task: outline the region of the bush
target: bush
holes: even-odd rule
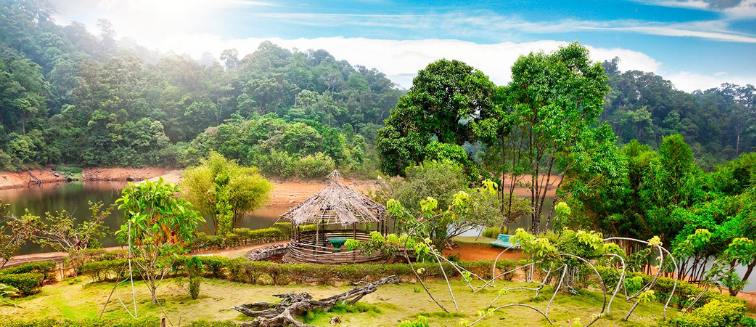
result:
[[[276,176],[284,178],[288,178],[294,176],[295,171],[296,159],[285,151],[278,151],[272,150],[270,155],[261,156],[258,165],[263,173],[268,176]]]
[[[189,284],[189,291],[191,298],[195,300],[199,297],[201,280],[197,277],[195,277],[190,279]]]
[[[5,284],[17,288],[22,295],[26,296],[34,294],[38,292],[38,288],[42,286],[44,281],[45,275],[41,273],[22,273],[20,274],[4,274],[0,275],[0,284]]]
[[[271,227],[272,228],[260,229],[236,228],[224,235],[209,235],[203,232],[198,232],[195,238],[187,246],[192,250],[200,250],[217,249],[245,245],[266,243],[288,239],[289,233],[282,230],[281,228]],[[289,230],[291,228],[289,223]]]
[[[56,170],[63,173],[68,174],[81,174],[83,170],[84,169],[76,167],[58,166]]]
[[[309,155],[298,160],[295,165],[295,170],[296,176],[302,179],[312,179],[323,178],[335,169],[335,164],[332,158],[329,157],[322,153],[317,153],[314,155]]]
[[[735,302],[726,302],[714,300],[688,314],[672,318],[668,321],[667,326],[694,327],[716,327],[735,326],[740,323],[744,316],[746,308],[744,304]]]
[[[743,317],[740,322],[740,326],[741,325],[745,327],[756,327],[756,319],[749,317]]]
[[[293,281],[299,284],[313,282],[320,285],[328,285],[339,279],[346,282],[369,281],[374,281],[390,275],[395,275],[400,278],[416,278],[409,264],[366,264],[332,265],[285,264],[262,261],[250,261],[243,258],[232,259],[216,256],[197,257],[203,266],[201,276],[208,278],[226,279],[234,282],[249,283],[258,283],[263,275],[270,277],[269,281],[276,285],[287,285]],[[115,280],[119,278],[124,278],[127,270],[127,260],[121,260],[86,263],[82,269],[82,273],[90,275],[96,281]],[[467,262],[463,261],[458,264],[462,267],[484,278],[491,278],[493,261],[477,261]],[[415,269],[424,269],[423,277],[443,278],[443,273],[437,263],[428,262],[413,264]],[[506,260],[499,260],[496,267],[501,271],[509,270],[517,266],[517,262]],[[460,277],[459,272],[446,262],[443,267],[448,278]],[[176,267],[170,276],[179,276],[184,267]],[[139,276],[136,270],[134,276]],[[510,279],[511,274],[505,278]]]
[[[35,273],[39,273],[44,274],[46,277],[56,269],[57,265],[54,261],[37,261],[39,262],[34,262],[23,264],[16,266],[7,268],[0,270],[0,274],[10,275],[11,274]]]
[[[430,326],[428,318],[425,316],[420,315],[413,321],[406,320],[400,322],[399,327],[428,327]]]
[[[482,233],[482,236],[489,238],[494,238],[494,239],[498,238],[498,235],[503,233],[500,227],[489,227],[485,229],[484,229]]]

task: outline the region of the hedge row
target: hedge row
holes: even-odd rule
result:
[[[191,250],[198,250],[221,249],[232,247],[259,244],[285,240],[289,238],[289,234],[278,228],[272,227],[271,228],[261,229],[235,228],[231,232],[224,235],[209,235],[203,232],[199,232],[195,238],[188,246]]]
[[[98,319],[66,320],[47,318],[49,319],[17,320],[8,320],[2,322],[2,326],[11,327],[156,327],[160,326],[160,319],[153,317],[135,319],[120,319],[108,318]],[[232,327],[239,326],[234,323],[229,321],[207,322],[209,321],[197,321],[186,324],[187,327]]]
[[[74,252],[69,254],[69,256],[65,259],[67,260],[66,264],[73,267],[80,267],[83,263],[107,260],[113,260],[120,259],[128,257],[128,250],[118,250],[108,251],[104,249],[100,248],[98,249],[87,249]]]
[[[0,270],[0,284],[10,285],[18,289],[21,295],[25,296],[37,293],[39,288],[43,285],[45,280],[54,272],[57,266],[55,262],[51,261],[38,261],[7,268]]]
[[[22,273],[20,274],[0,274],[0,284],[4,284],[12,286],[18,289],[21,294],[25,296],[37,293],[38,289],[42,286],[46,275],[39,273]]]
[[[376,280],[389,275],[396,275],[401,278],[413,278],[415,275],[408,264],[360,264],[338,265],[283,264],[264,261],[250,261],[243,258],[230,259],[218,256],[200,257],[203,267],[203,276],[245,283],[263,283],[264,278],[268,284],[286,285],[292,282],[299,283],[315,283],[321,285],[329,284],[336,280],[355,282],[363,280]],[[96,281],[110,281],[125,278],[128,267],[127,259],[87,263],[82,267],[81,273],[89,275]],[[473,261],[458,263],[464,268],[484,278],[491,278],[493,261]],[[415,269],[422,269],[422,277],[444,278],[444,274],[437,263],[417,263],[413,265]],[[497,269],[508,270],[517,266],[517,262],[506,260],[500,260],[497,264]],[[445,264],[443,268],[448,278],[455,278],[461,275],[449,264]],[[178,266],[173,269],[172,275],[183,275],[182,267]],[[509,279],[513,278],[512,274],[505,276]],[[138,276],[138,270],[133,274]],[[133,271],[137,266],[132,265]]]
[[[0,270],[0,275],[18,274],[27,273],[39,273],[47,275],[55,271],[57,266],[57,264],[53,261],[40,261],[36,262],[32,262],[19,265],[7,268]]]

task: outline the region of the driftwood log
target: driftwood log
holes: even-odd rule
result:
[[[257,318],[250,322],[239,322],[239,326],[264,327],[295,326],[300,327],[311,327],[293,318],[306,314],[309,311],[320,309],[327,311],[337,304],[346,304],[353,305],[366,295],[375,292],[379,286],[387,284],[398,284],[400,279],[393,275],[372,283],[368,283],[340,294],[318,300],[313,300],[311,295],[307,293],[297,293],[277,294],[273,295],[283,299],[280,303],[259,302],[241,305],[232,308],[248,316]]]

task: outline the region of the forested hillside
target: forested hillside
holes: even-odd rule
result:
[[[256,165],[260,157],[276,151],[290,160],[310,157],[355,166],[363,160],[376,131],[402,93],[380,72],[337,60],[324,50],[289,51],[269,42],[263,42],[255,52],[242,57],[234,50],[223,51],[220,62],[205,60],[200,63],[188,57],[155,53],[128,42],[116,42],[115,32],[107,21],[99,21],[100,35],[92,35],[79,23],[61,27],[50,18],[54,9],[40,1],[2,0],[0,9],[0,170],[12,170],[54,163],[64,163],[88,166],[140,166],[145,165],[184,166],[213,149]]]
[[[108,21],[98,22],[99,35],[91,35],[81,22],[62,26],[51,19],[54,9],[43,1],[17,0],[0,0],[0,170],[15,170],[61,163],[84,166],[183,166],[194,163],[212,150],[247,164],[260,166],[270,174],[293,176],[311,166],[361,170],[365,172],[377,169],[377,154],[374,148],[377,132],[404,93],[379,71],[337,60],[325,50],[291,51],[264,41],[254,53],[243,55],[232,49],[223,51],[219,63],[208,54],[198,61],[186,56],[162,54],[141,47],[132,40],[116,41],[117,35]],[[664,136],[680,133],[693,148],[698,162],[707,169],[745,152],[752,152],[756,146],[755,91],[753,86],[724,85],[719,88],[691,93],[677,90],[661,76],[637,71],[619,72],[616,60],[604,63],[610,91],[599,119],[609,123],[623,145],[635,139],[656,149]],[[425,157],[417,151],[412,156]]]
[[[605,101],[601,120],[610,123],[621,144],[626,144],[635,139],[656,149],[664,136],[676,134],[683,135],[687,144],[692,146],[700,165],[707,169],[737,157],[742,153],[753,152],[756,145],[756,88],[752,85],[723,84],[719,87],[691,93],[676,90],[671,82],[658,75],[636,71],[621,72],[617,69],[618,58],[603,64],[611,90]]]

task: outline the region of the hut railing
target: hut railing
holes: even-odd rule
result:
[[[302,262],[332,264],[347,263],[360,263],[380,260],[386,256],[379,252],[369,255],[363,254],[358,250],[348,251],[343,245],[339,252],[331,245],[328,239],[334,237],[342,237],[348,239],[355,239],[362,242],[370,241],[370,237],[366,231],[362,230],[343,229],[341,230],[329,230],[316,232],[312,231],[299,233],[298,237],[292,240],[289,249],[289,256],[296,261]],[[316,235],[318,239],[316,243]]]
[[[289,248],[289,254],[291,258],[299,262],[319,263],[326,264],[355,263],[360,263],[380,260],[386,256],[382,252],[377,252],[370,255],[363,254],[358,250],[334,252],[334,250],[318,246],[314,246],[310,244],[293,243]]]

